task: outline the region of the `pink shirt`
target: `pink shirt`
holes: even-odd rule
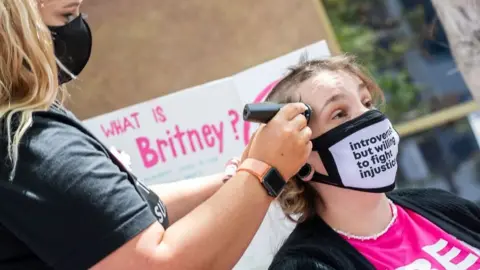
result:
[[[480,251],[458,240],[418,214],[397,205],[398,215],[396,220],[386,233],[375,240],[362,241],[353,239],[347,239],[349,243],[364,255],[377,269],[400,270],[438,270],[442,269],[451,270],[480,270]]]

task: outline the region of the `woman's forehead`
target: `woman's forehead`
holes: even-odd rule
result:
[[[333,71],[327,70],[320,72],[311,78],[305,81],[300,84],[297,90],[301,97],[305,101],[311,98],[316,98],[314,99],[330,96],[336,93],[343,92],[348,92],[357,93],[358,87],[362,82],[358,77],[348,72],[340,70],[338,71]]]

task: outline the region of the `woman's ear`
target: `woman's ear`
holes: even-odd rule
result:
[[[323,163],[318,153],[319,152],[314,151],[313,150],[307,160],[307,164],[311,164],[310,165],[313,169],[315,171],[322,174],[327,175],[328,175],[325,168]]]
[[[311,180],[312,179],[315,172],[322,173],[320,174],[328,175],[319,155],[317,151],[312,151],[310,155],[307,160],[307,162],[300,170],[297,174],[296,176],[301,180],[306,182]]]
[[[301,180],[306,182],[311,180],[313,176],[314,172],[314,171],[311,165],[307,163],[300,169],[296,176]]]

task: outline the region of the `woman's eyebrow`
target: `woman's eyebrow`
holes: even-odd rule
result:
[[[320,110],[319,112],[321,113],[327,106],[329,104],[336,101],[341,99],[345,99],[346,97],[347,96],[343,93],[339,93],[332,96],[328,99],[326,101],[323,106]]]
[[[359,91],[363,90],[366,86],[367,85],[363,82],[361,82],[358,86],[358,91]]]

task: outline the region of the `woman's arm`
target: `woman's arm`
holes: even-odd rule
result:
[[[115,269],[119,270],[138,269],[232,269],[247,247],[261,223],[273,198],[267,195],[264,189],[255,177],[245,172],[240,172],[233,177],[217,192],[194,210],[166,229],[165,231],[159,223],[155,223],[94,266],[91,270],[104,270]]]
[[[180,181],[170,183],[150,185],[149,188],[159,196],[167,208],[170,223],[172,224],[183,217],[209,198],[223,186],[223,182],[224,174],[222,173],[213,175]]]
[[[47,114],[38,113],[26,137],[27,143],[19,145],[19,153],[23,158],[17,165],[13,181],[0,184],[0,214],[3,226],[34,254],[38,261],[56,269],[162,269],[231,269],[241,257],[262,221],[272,200],[256,177],[243,171],[234,176],[207,200],[165,230],[159,222],[160,218],[128,179],[102,150],[102,145],[76,128]],[[311,132],[306,125],[306,118],[299,114],[307,108],[298,104],[284,106],[274,119],[264,126],[251,141],[248,157],[264,162],[276,168],[285,180],[294,175],[306,161],[312,146],[310,140]],[[7,179],[8,168],[0,165],[0,179]],[[6,144],[0,140],[0,148],[6,148]]]
[[[217,174],[162,184],[158,184],[150,185],[149,188],[158,195],[158,196],[167,207],[169,218],[169,223],[172,224],[184,216],[213,195],[217,191],[223,186],[224,182],[225,173],[219,173]],[[131,170],[131,158],[126,152],[118,150],[113,145],[110,149],[110,152],[129,170]]]
[[[231,269],[241,257],[254,236],[274,198],[269,196],[256,177],[247,172],[241,171],[231,178],[221,189],[199,206],[165,230],[157,222],[146,229],[98,263],[94,268],[100,269]],[[306,118],[300,114],[304,112],[306,108],[304,104],[290,104],[283,107],[277,115],[265,126],[261,127],[256,136],[252,139],[247,156],[267,163],[278,169],[283,178],[287,179],[294,175],[306,161],[312,146],[310,141],[311,131],[306,125]]]

